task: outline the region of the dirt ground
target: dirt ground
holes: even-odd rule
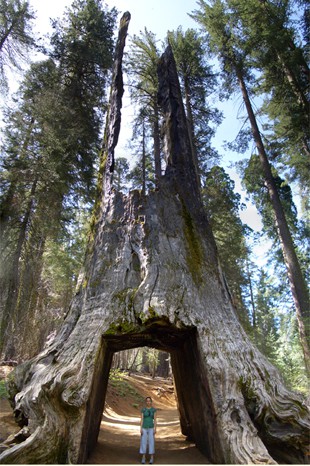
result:
[[[193,443],[186,441],[185,437],[181,434],[177,406],[171,381],[164,379],[147,377],[135,374],[130,376],[126,375],[125,378],[128,389],[122,393],[109,383],[98,441],[86,464],[139,464],[141,460],[139,453],[140,431],[139,425],[140,421],[140,411],[143,405],[143,399],[147,396],[151,396],[153,400],[153,406],[158,409],[157,414],[158,418],[156,442],[155,464],[211,464],[205,456],[200,453]],[[0,441],[19,430],[15,423],[9,403],[5,400],[0,400]]]

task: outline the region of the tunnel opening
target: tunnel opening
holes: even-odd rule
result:
[[[101,424],[113,355],[121,351],[145,346],[169,353],[171,358],[171,365],[174,381],[182,434],[189,440],[193,441],[201,453],[216,463],[224,462],[219,447],[220,443],[217,435],[216,420],[206,372],[202,363],[197,331],[195,327],[186,327],[179,328],[162,319],[153,319],[143,327],[127,333],[107,333],[102,336],[102,344],[97,359],[92,384],[91,394],[88,400],[79,458],[79,462],[84,463],[96,446]]]

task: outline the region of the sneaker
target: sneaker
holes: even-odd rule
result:
[[[141,464],[145,464],[146,462],[145,458],[142,458]]]
[[[153,459],[150,459],[149,464],[153,464]]]

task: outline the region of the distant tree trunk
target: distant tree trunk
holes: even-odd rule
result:
[[[305,362],[308,374],[310,374],[310,336],[309,295],[306,284],[294,246],[293,240],[289,229],[276,185],[272,173],[271,168],[260,133],[248,94],[246,85],[243,78],[242,72],[236,67],[236,71],[244,102],[246,107],[259,156],[265,179],[266,184],[273,209],[278,233],[287,270],[290,285],[295,305],[299,330],[300,339],[303,350]]]
[[[0,354],[5,361],[15,357],[16,353],[16,343],[18,328],[18,319],[16,314],[18,305],[20,282],[20,268],[22,252],[25,244],[27,234],[33,211],[34,200],[37,184],[37,179],[35,179],[32,185],[25,213],[19,229],[18,240],[11,262],[8,267],[8,279],[5,285],[7,288],[7,296],[2,315],[0,335]]]
[[[129,376],[131,372],[135,370],[137,362],[138,354],[139,356],[139,349],[135,349],[137,350],[131,350],[133,353],[133,357],[129,367],[128,366]]]
[[[157,362],[157,351],[153,349],[149,351],[151,351],[151,359],[150,363],[151,375],[152,379],[154,379],[156,375]]]
[[[113,357],[113,361],[111,365],[111,369],[119,369],[121,364],[121,354],[122,353],[119,352],[115,353]]]
[[[35,241],[29,240],[23,266],[20,275],[20,285],[19,298],[15,312],[18,331],[18,340],[15,346],[15,360],[24,360],[29,359],[39,352],[43,348],[40,346],[41,340],[41,332],[44,336],[47,325],[44,314],[38,316],[38,307],[39,285],[41,280],[41,276],[43,264],[43,256],[45,248],[45,238],[41,237]]]
[[[169,375],[169,353],[160,351],[159,354],[159,361],[156,373],[160,377],[167,378]]]
[[[190,150],[185,115],[172,52],[169,46],[159,62],[159,100],[165,115],[164,129],[166,133],[168,153],[168,165],[159,190],[151,191],[145,199],[138,190],[125,195],[112,189],[111,183],[116,125],[119,129],[121,57],[129,20],[128,12],[122,19],[116,50],[116,63],[113,75],[108,130],[105,140],[105,171],[103,175],[103,193],[99,216],[85,265],[85,272],[62,328],[48,348],[26,364],[16,369],[12,388],[15,392],[15,413],[22,425],[29,424],[22,434],[28,439],[2,453],[0,460],[2,464],[35,463],[84,463],[97,442],[113,353],[121,350],[146,346],[170,353],[183,434],[192,439],[212,463],[273,464],[278,460],[285,462],[306,462],[310,423],[309,412],[302,398],[286,389],[277,371],[252,344],[240,324],[218,261],[215,244],[201,201]]]
[[[150,373],[150,369],[149,362],[147,358],[147,350],[143,350],[142,355],[141,372],[146,373]]]

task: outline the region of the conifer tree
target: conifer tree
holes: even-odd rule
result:
[[[28,52],[35,47],[34,35],[32,29],[35,16],[28,1],[24,0],[1,0],[0,3],[0,84],[3,91],[7,85],[6,78],[6,69],[13,66],[14,68],[21,69],[21,65],[28,60]]]
[[[130,93],[132,101],[138,106],[137,116],[137,120],[141,122],[141,115],[143,115],[144,124],[150,124],[153,143],[154,160],[155,168],[155,181],[158,186],[162,171],[160,131],[160,113],[157,98],[158,87],[157,68],[158,62],[160,55],[157,44],[156,36],[145,28],[144,33],[140,32],[140,36],[134,35],[132,41],[127,57],[126,68],[129,78]]]

